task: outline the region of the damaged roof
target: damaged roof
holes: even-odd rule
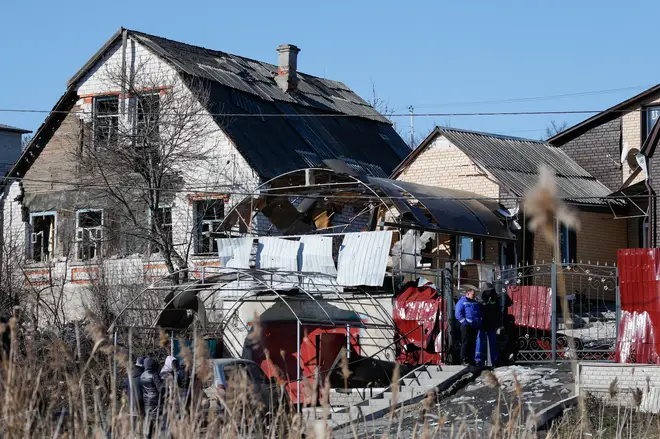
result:
[[[295,169],[319,166],[327,159],[341,159],[359,172],[372,176],[387,177],[410,152],[409,148],[392,127],[392,123],[343,83],[298,72],[299,82],[295,91],[285,92],[275,83],[276,65],[201,47],[187,44],[140,32],[127,30],[128,36],[142,44],[177,69],[184,81],[204,81],[209,87],[211,94],[209,111],[254,170],[263,178],[271,178]],[[121,38],[124,30],[120,29],[68,82],[72,88]]]
[[[607,205],[606,197],[611,193],[609,189],[574,161],[562,150],[546,142],[508,136],[450,128],[437,127],[418,148],[409,155],[393,173],[396,178],[437,136],[444,136],[456,147],[466,154],[479,168],[491,175],[505,188],[517,196],[523,196],[537,183],[539,167],[544,164],[550,167],[556,175],[558,197],[580,204]]]

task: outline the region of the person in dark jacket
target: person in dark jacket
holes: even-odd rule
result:
[[[124,390],[128,396],[130,406],[132,409],[133,416],[139,416],[143,414],[144,408],[143,396],[140,378],[144,370],[144,357],[138,357],[134,366],[130,374],[126,378],[123,385]]]
[[[162,400],[164,389],[163,383],[160,377],[158,369],[158,363],[153,359],[148,357],[144,359],[144,371],[140,377],[140,382],[143,396],[145,420],[145,431],[149,435],[146,437],[151,437],[160,415],[162,411]]]
[[[479,329],[476,345],[476,362],[481,365],[485,365],[488,359],[489,351],[490,353],[491,365],[496,366],[498,362],[497,331],[502,325],[502,312],[499,297],[494,287],[491,283],[486,283],[482,293],[482,313],[483,321],[482,325]]]
[[[460,354],[463,365],[475,365],[476,342],[479,328],[482,323],[482,318],[480,305],[475,299],[476,288],[471,285],[464,285],[465,295],[459,299],[455,309],[455,316],[461,327],[461,347]]]

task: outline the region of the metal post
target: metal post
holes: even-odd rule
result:
[[[457,292],[460,292],[461,280],[461,247],[462,242],[460,236],[456,236],[456,247],[455,245],[456,250],[457,272]]]
[[[351,351],[351,340],[350,325],[348,324],[346,325],[347,337],[347,347],[346,345],[347,359],[351,360],[350,359]]]
[[[557,350],[556,346],[557,340],[557,299],[558,295],[557,292],[557,264],[553,261],[551,268],[551,337],[551,341],[552,361],[555,362],[557,358]]]
[[[117,382],[117,362],[116,358],[117,338],[117,330],[115,330],[114,333],[114,341],[113,362],[113,375],[115,390],[115,398],[118,387]]]
[[[620,294],[619,286],[618,267],[615,267],[615,283],[616,287],[615,292],[616,308],[616,312],[615,316],[616,320],[616,340],[619,340],[619,328],[621,311]]]
[[[424,348],[425,350],[424,335],[423,325],[424,324],[420,325],[421,339],[420,337],[421,355],[420,364],[423,365],[424,365]]]
[[[297,411],[300,412],[301,410],[301,402],[300,397],[301,387],[300,360],[300,356],[301,334],[301,325],[299,320],[297,323],[297,398],[296,396],[297,402]]]
[[[174,357],[174,333],[175,332],[171,331],[170,338],[170,356]]]

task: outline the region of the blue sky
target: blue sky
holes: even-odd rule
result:
[[[277,44],[290,43],[300,46],[299,67],[300,71],[343,81],[366,99],[370,98],[373,80],[380,96],[398,113],[406,113],[411,104],[418,113],[602,110],[660,81],[660,57],[651,56],[656,41],[660,1],[640,0],[627,3],[607,0],[499,1],[419,1],[361,0],[324,2],[308,1],[234,1],[184,2],[171,0],[94,2],[90,1],[9,1],[3,4],[0,31],[0,109],[50,109],[65,90],[65,82],[120,26],[275,63]],[[423,117],[415,118],[416,131],[425,132],[436,124],[540,139],[549,121],[576,123],[588,115],[521,115],[517,116]],[[0,112],[0,122],[35,130],[45,118],[45,114]],[[580,93],[578,96],[493,103],[482,102]],[[396,118],[399,130],[408,131],[409,117]]]

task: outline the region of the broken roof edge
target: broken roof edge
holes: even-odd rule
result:
[[[657,84],[628,99],[590,117],[562,131],[547,139],[547,142],[557,146],[561,146],[575,139],[587,131],[617,118],[619,115],[618,113],[624,111],[630,107],[636,105],[650,96],[656,93],[660,93],[660,84]]]

